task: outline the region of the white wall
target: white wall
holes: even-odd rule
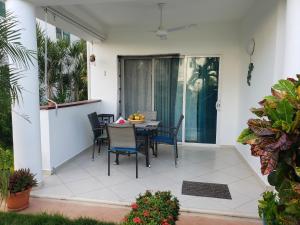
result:
[[[50,172],[55,168],[78,154],[92,145],[93,141],[93,136],[87,115],[90,113],[95,112],[99,113],[101,107],[101,102],[99,102],[63,108],[59,108],[56,115],[56,109],[46,110],[40,110],[41,126],[42,154],[43,170]]]
[[[220,85],[221,93],[220,132],[220,137],[219,144],[226,145],[231,145],[235,144],[238,112],[239,70],[239,59],[240,55],[239,38],[238,27],[236,23],[225,24],[199,24],[199,28],[182,31],[170,34],[167,41],[160,41],[153,33],[139,30],[111,30],[107,40],[101,43],[94,43],[94,47],[88,46],[89,53],[95,53],[97,62],[90,64],[90,94],[91,98],[101,98],[104,112],[109,113],[117,113],[117,96],[118,92],[117,59],[117,55],[137,55],[158,54],[177,53],[189,55],[221,55],[221,80]]]
[[[284,27],[284,8],[285,6],[284,1],[276,0],[266,0],[250,9],[248,14],[243,21],[241,25],[241,55],[240,59],[241,65],[241,78],[239,83],[240,91],[238,130],[236,136],[247,126],[246,123],[249,118],[254,118],[255,116],[248,111],[252,107],[258,107],[258,101],[262,100],[265,95],[270,95],[271,86],[282,76],[283,68],[283,55]],[[254,65],[255,67],[252,75],[251,86],[249,87],[246,82],[249,61],[249,57],[246,52],[246,47],[248,42],[251,38],[255,38],[256,46],[253,58]],[[240,152],[250,165],[265,182],[267,177],[263,177],[260,172],[260,167],[259,158],[251,157],[249,146],[245,146],[238,144],[237,147]]]

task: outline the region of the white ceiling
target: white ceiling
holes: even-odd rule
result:
[[[103,33],[107,33],[109,29],[135,29],[154,30],[158,27],[159,21],[159,11],[157,3],[161,2],[168,3],[165,7],[164,14],[165,25],[167,28],[190,24],[194,24],[210,22],[226,22],[237,21],[244,16],[253,4],[263,0],[83,0],[28,0],[38,6],[49,6],[72,17],[77,21],[88,26],[96,31]]]
[[[159,20],[159,11],[156,4],[159,2],[163,2],[167,3],[165,10],[165,18],[167,26],[175,26],[193,23],[211,22],[220,21],[233,21],[242,18],[243,16],[256,0],[160,0],[87,0],[83,1],[77,0],[30,0],[37,5],[44,5],[59,6],[64,10],[90,24],[99,23],[109,28],[120,27],[139,27],[143,26],[156,28]]]

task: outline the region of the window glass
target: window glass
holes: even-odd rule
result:
[[[56,36],[57,40],[58,40],[62,38],[62,30],[61,29],[56,27]]]
[[[63,33],[63,38],[69,42],[70,42],[70,33],[64,32]]]
[[[2,18],[5,14],[5,3],[0,1],[0,16],[2,16]]]

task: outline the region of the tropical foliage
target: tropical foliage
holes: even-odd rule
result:
[[[179,201],[169,192],[157,192],[153,194],[149,191],[144,194],[139,196],[136,200],[136,202],[131,205],[132,209],[131,211],[124,219],[123,225],[145,224],[146,225],[175,225],[179,215]]]
[[[9,192],[8,188],[9,184],[9,179],[10,175],[13,170],[13,156],[12,151],[8,149],[3,149],[0,145],[0,207],[4,201],[5,203],[8,196],[9,196]]]
[[[300,147],[300,76],[298,75],[297,79],[293,79],[281,80],[271,88],[272,95],[266,96],[263,100],[259,102],[260,108],[252,108],[251,110],[258,118],[248,120],[248,128],[243,131],[237,140],[244,144],[249,144],[251,147],[251,152],[253,156],[260,157],[261,167],[262,174],[267,175],[270,185],[274,186],[277,192],[278,198],[276,202],[276,218],[272,218],[279,224],[290,225],[300,224]],[[269,196],[265,201],[274,204],[274,198]],[[268,211],[263,212],[268,214]]]
[[[44,33],[37,24],[38,52],[39,75],[40,85],[40,100],[42,104],[47,103],[47,98],[59,103],[69,102],[83,100],[87,100],[87,67],[86,42],[82,40],[72,43],[64,39],[60,39],[56,41],[52,41],[49,37],[45,37]],[[47,86],[45,84],[45,43],[47,40]]]

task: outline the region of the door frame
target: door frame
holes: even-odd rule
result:
[[[218,98],[216,104],[220,104],[220,107],[217,111],[216,140],[216,144],[202,143],[195,143],[185,142],[185,118],[182,123],[182,141],[178,142],[184,145],[197,146],[220,146],[220,130],[221,126],[222,94],[223,74],[222,76],[223,66],[223,54],[178,54],[178,58],[183,60],[183,70],[184,82],[183,87],[182,112],[184,116],[186,115],[186,98],[187,70],[187,66],[188,58],[197,57],[214,57],[219,58],[219,66],[218,89]],[[155,58],[174,58],[174,54],[170,54],[162,55],[156,54],[158,55],[146,55],[122,56],[118,56],[119,61],[118,66],[121,66],[120,71],[120,99],[117,100],[121,102],[120,106],[121,108],[121,112],[123,116],[125,111],[124,106],[124,59],[152,59],[152,71],[151,75],[152,89],[152,110],[154,110],[154,86],[155,82],[154,69],[154,62]]]

